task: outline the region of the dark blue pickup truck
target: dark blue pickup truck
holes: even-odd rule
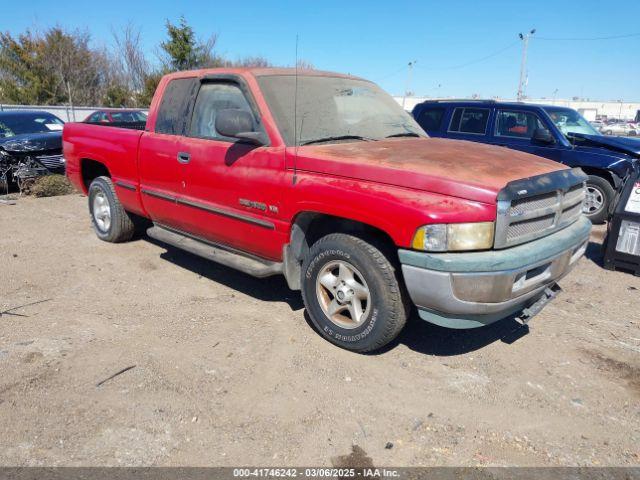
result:
[[[489,100],[442,101],[427,101],[417,105],[412,112],[415,119],[430,136],[472,141],[508,147],[551,159],[572,167],[580,167],[589,177],[584,211],[594,224],[605,222],[610,204],[615,197],[615,193],[630,170],[640,162],[640,139],[604,136],[598,132],[575,110],[564,107],[500,102]]]

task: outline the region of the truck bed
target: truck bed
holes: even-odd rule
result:
[[[143,213],[141,202],[137,190],[139,184],[137,160],[139,143],[144,132],[135,124],[128,124],[124,126],[100,123],[66,123],[63,130],[63,150],[65,155],[67,176],[76,187],[86,194],[88,186],[84,180],[82,173],[82,164],[88,162],[99,162],[107,168],[125,208],[136,213]],[[134,189],[121,188],[123,184]]]

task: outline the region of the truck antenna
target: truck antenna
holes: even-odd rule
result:
[[[295,76],[294,99],[294,148],[293,173],[293,183],[295,186],[297,179],[297,167],[298,145],[299,142],[297,124],[297,110],[298,88],[298,54],[299,36],[300,35],[296,34],[295,51]]]

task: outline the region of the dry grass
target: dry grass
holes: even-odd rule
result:
[[[55,175],[49,175],[37,178],[29,188],[29,194],[30,194],[36,197],[48,197],[66,195],[74,192],[75,189],[64,175],[53,174]]]

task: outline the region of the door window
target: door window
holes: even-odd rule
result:
[[[454,132],[483,135],[485,134],[490,112],[490,109],[479,108],[458,107],[454,111],[448,132]]]
[[[505,110],[498,110],[496,121],[496,131],[495,135],[501,137],[512,137],[526,139],[531,139],[534,133],[537,128],[545,128],[535,113],[529,112]]]
[[[201,87],[196,100],[190,130],[190,136],[210,139],[235,141],[218,133],[215,128],[215,122],[217,115],[221,110],[230,109],[239,109],[251,113],[253,119],[253,113],[249,103],[240,89],[237,85],[229,83],[205,83]],[[254,118],[253,130],[257,130],[257,126]]]
[[[435,108],[428,108],[423,110],[419,116],[418,122],[422,128],[426,131],[435,131],[440,130],[440,128],[445,111],[445,109],[441,107],[437,107]]]

